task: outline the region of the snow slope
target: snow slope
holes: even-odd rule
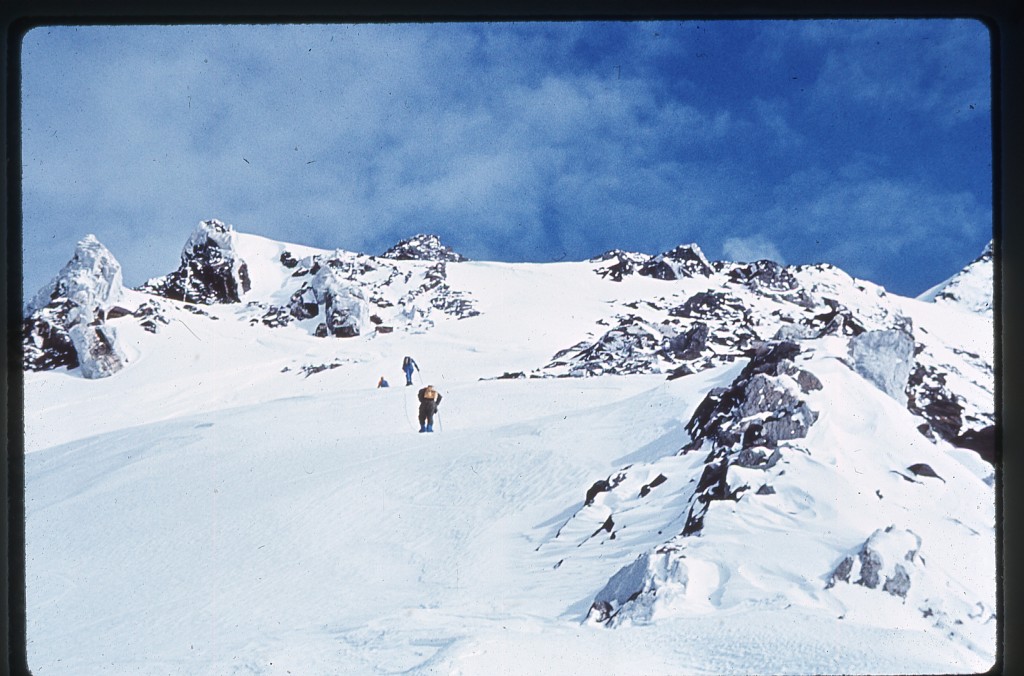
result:
[[[803,400],[816,417],[803,433],[762,448],[779,456],[772,463],[742,462],[690,422],[710,393],[742,381],[750,359],[741,351],[701,358],[692,374],[665,379],[677,362],[653,362],[630,347],[618,363],[663,364],[659,370],[601,377],[495,379],[504,373],[541,374],[558,351],[597,337],[629,309],[654,328],[675,302],[722,283],[728,268],[710,276],[669,281],[634,275],[613,283],[595,274],[596,262],[531,265],[478,262],[447,263],[442,286],[416,287],[435,263],[336,256],[367,268],[362,274],[392,332],[337,338],[314,338],[315,318],[271,326],[261,319],[288,302],[306,279],[278,262],[286,251],[299,261],[330,253],[238,233],[235,244],[253,285],[240,304],[196,306],[125,289],[119,302],[131,311],[155,301],[160,307],[155,333],[131,313],[109,319],[131,359],[113,377],[87,381],[74,368],[26,372],[26,559],[29,663],[35,674],[477,674],[974,673],[991,667],[997,649],[994,468],[973,452],[921,432],[923,418],[857,373],[843,332],[801,339],[792,363],[819,381],[804,392],[784,373],[767,379]],[[910,317],[921,352],[978,427],[991,419],[991,317],[948,304],[893,297],[830,268],[795,270],[804,288],[830,289],[863,325],[886,327],[895,315]],[[417,385],[434,383],[444,397],[434,435],[417,434],[415,387],[404,387],[399,367],[405,353],[418,360]],[[775,296],[729,288],[750,307],[762,307],[751,330],[770,337],[782,325]],[[722,495],[703,504],[705,476],[720,456],[729,460]],[[601,598],[613,599],[617,615],[599,622],[592,609]],[[681,535],[700,505],[706,506],[699,532]],[[882,577],[879,585],[857,584],[870,574],[872,551]],[[855,563],[846,581],[835,575],[847,557]],[[897,562],[909,577],[908,588],[893,571]],[[654,305],[622,309],[641,298]],[[393,387],[374,389],[383,374]],[[610,488],[588,494],[603,479]]]

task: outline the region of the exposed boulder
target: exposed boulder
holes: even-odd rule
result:
[[[352,337],[364,334],[368,330],[372,330],[370,319],[372,311],[363,290],[358,285],[346,279],[344,268],[331,265],[329,260],[327,264],[323,265],[312,281],[311,288],[314,292],[316,301],[324,306],[324,321],[322,325],[326,335],[338,337]]]
[[[115,330],[100,321],[92,324],[79,323],[70,327],[68,332],[77,354],[82,376],[91,379],[108,377],[121,370],[126,362],[126,356],[117,341]]]
[[[840,581],[849,583],[853,577],[857,576],[853,583],[872,589],[880,588],[891,595],[905,598],[911,586],[911,571],[915,570],[919,559],[918,554],[921,547],[921,539],[913,532],[890,525],[888,528],[876,530],[856,552],[844,557],[832,572],[826,585],[826,589],[834,587]]]
[[[915,346],[912,334],[902,329],[890,329],[877,331],[868,331],[851,338],[849,345],[849,353],[854,370],[885,393],[906,407],[908,401],[906,391],[913,363]]]
[[[439,237],[433,234],[419,234],[410,238],[403,240],[383,253],[380,257],[396,260],[414,260],[459,262],[469,260],[442,244]]]
[[[250,290],[250,282],[247,264],[239,255],[236,249],[236,235],[232,227],[214,219],[200,222],[182,250],[180,267],[168,275],[147,281],[140,289],[160,296],[192,303],[205,304],[235,303],[241,301],[242,295]]]

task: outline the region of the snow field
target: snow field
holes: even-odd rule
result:
[[[739,499],[711,501],[700,534],[680,538],[708,450],[676,455],[690,439],[684,425],[710,388],[730,385],[746,363],[741,360],[669,382],[661,375],[505,380],[486,379],[544,365],[560,350],[605,332],[626,302],[652,297],[665,307],[645,316],[660,321],[675,302],[725,279],[600,281],[592,264],[448,264],[446,284],[469,292],[480,315],[464,320],[437,312],[411,329],[342,340],[311,337],[317,318],[272,329],[257,322],[266,306],[204,306],[200,317],[175,301],[161,301],[168,323],[151,335],[130,317],[110,320],[128,347],[130,366],[109,379],[88,381],[66,370],[26,374],[26,521],[30,666],[39,674],[482,674],[946,673],[983,671],[991,665],[996,642],[993,468],[972,453],[927,440],[916,429],[921,420],[852,371],[841,336],[804,343],[797,363],[822,379],[823,390],[795,394],[820,416],[805,438],[781,442],[781,460],[771,468],[730,467],[726,480]],[[947,375],[958,391],[983,403],[992,354],[990,319],[937,304],[892,298],[938,358],[962,366]],[[282,306],[302,283],[277,261],[285,249],[299,259],[322,251],[238,233],[238,250],[250,267],[253,298]],[[835,296],[869,325],[893,320],[877,303],[886,291],[829,267],[795,273],[823,295]],[[885,577],[897,560],[911,575],[906,599],[844,580],[826,588],[839,564],[868,542],[878,550]],[[625,594],[648,573],[658,581],[657,593],[613,629],[583,621],[596,595],[617,578]],[[418,434],[416,391],[431,382],[444,396],[434,434]],[[768,338],[779,328],[769,296],[730,287],[763,317],[756,334]],[[405,387],[399,365],[407,353],[420,363],[415,387]],[[588,487],[605,478],[617,484],[584,505]],[[132,309],[151,296],[127,290],[123,302]],[[426,262],[388,261],[405,270],[423,269]],[[916,474],[910,467],[924,463],[939,477]],[[374,389],[383,374],[392,387]]]

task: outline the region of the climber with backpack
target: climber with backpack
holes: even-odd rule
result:
[[[402,368],[406,376],[407,381],[405,385],[409,386],[413,385],[412,378],[414,367],[418,372],[419,368],[415,361],[409,356],[405,356],[403,360]]]
[[[433,432],[433,419],[442,398],[442,396],[431,384],[419,390],[418,397],[420,402],[419,413],[420,432]]]

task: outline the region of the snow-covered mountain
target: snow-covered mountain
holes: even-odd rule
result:
[[[187,239],[178,269],[133,289],[122,288],[119,263],[95,238],[85,237],[67,266],[24,309],[29,662],[41,673],[210,673],[948,673],[987,670],[996,648],[995,450],[991,247],[951,280],[912,300],[831,267],[709,261],[695,243],[654,255],[614,250],[588,261],[536,265],[470,261],[427,234],[407,239],[379,256],[276,242],[206,220]],[[419,362],[418,384],[434,383],[444,394],[437,435],[416,434],[416,387],[405,387],[399,365],[406,354]]]

